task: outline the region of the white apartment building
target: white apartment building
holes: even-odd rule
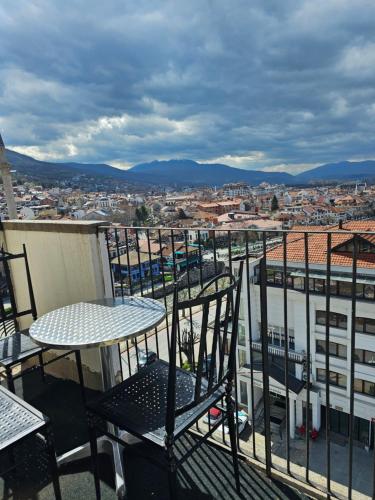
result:
[[[279,246],[267,252],[267,281],[269,380],[271,398],[279,398],[279,404],[285,403],[285,364],[284,347],[287,338],[289,350],[289,384],[290,436],[295,438],[295,428],[305,423],[306,409],[306,367],[307,335],[305,279],[305,252],[303,235],[288,235],[287,250],[287,291],[288,333],[284,332],[283,271],[283,247]],[[348,437],[350,405],[351,326],[352,257],[353,235],[346,231],[375,231],[375,221],[363,221],[344,224],[340,234],[332,234],[329,334],[330,431]],[[363,235],[358,237],[356,322],[355,326],[354,439],[364,446],[372,447],[374,443],[375,395],[375,236]],[[327,235],[314,232],[309,234],[310,359],[310,421],[313,427],[318,430],[325,426],[326,399],[325,386],[326,283]],[[250,283],[244,285],[241,308],[238,353],[238,392],[241,403],[248,406],[251,415],[250,324],[252,336],[254,406],[261,404],[263,393],[263,382],[261,362],[261,313],[262,305],[260,297],[259,272],[260,259],[253,259],[250,263]],[[247,290],[250,294],[250,322],[247,303]]]
[[[234,183],[224,184],[223,187],[223,191],[224,195],[231,198],[233,197],[244,196],[248,196],[250,193],[250,187],[248,184],[243,182],[238,182],[240,183]]]
[[[201,243],[206,242],[209,238],[209,231],[207,230],[202,229],[198,231],[193,229],[192,230],[188,230],[187,237],[189,243],[196,243],[200,238]]]

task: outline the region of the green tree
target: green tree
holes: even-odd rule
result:
[[[177,211],[178,216],[177,214],[178,219],[186,219],[187,217],[185,212],[182,208],[178,208],[178,213]]]
[[[271,202],[271,211],[274,212],[278,210],[279,208],[278,198],[274,195]]]
[[[136,218],[136,221],[140,224],[142,224],[146,222],[149,216],[149,215],[148,211],[145,205],[143,205],[139,208],[136,208],[135,214]]]
[[[180,349],[186,357],[186,363],[191,367],[193,366],[195,345],[200,342],[200,336],[197,332],[197,325],[193,321],[193,326],[191,329],[187,328],[184,328],[181,333],[181,342]]]

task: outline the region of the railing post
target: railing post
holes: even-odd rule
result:
[[[265,432],[265,446],[266,472],[269,477],[271,476],[271,442],[270,419],[269,374],[268,349],[268,324],[267,301],[267,281],[266,258],[267,247],[266,246],[266,234],[264,231],[263,236],[263,256],[260,262],[260,286],[261,328],[262,350],[262,365],[263,387],[264,420]]]

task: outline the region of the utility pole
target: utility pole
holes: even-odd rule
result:
[[[10,164],[7,162],[5,154],[5,146],[0,133],[0,169],[3,182],[3,187],[7,205],[9,219],[17,219],[17,212],[15,200],[14,196]]]

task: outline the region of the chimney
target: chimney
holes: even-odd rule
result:
[[[5,152],[5,146],[0,133],[0,169],[3,183],[3,187],[7,205],[9,219],[17,219],[17,214],[16,205],[14,197],[13,187],[10,166],[6,159]]]
[[[339,229],[342,230],[343,228],[343,221],[341,218],[339,221]]]

